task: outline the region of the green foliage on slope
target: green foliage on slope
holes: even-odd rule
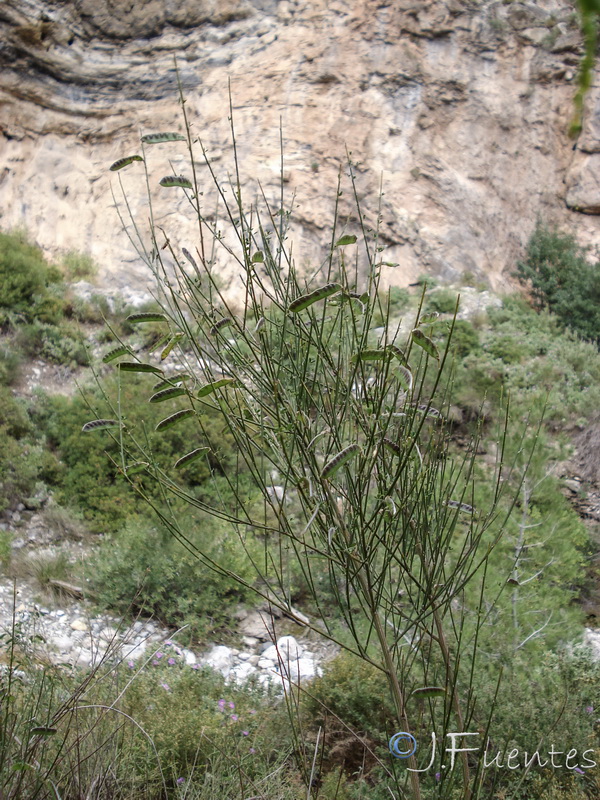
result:
[[[538,223],[528,245],[526,258],[518,263],[516,274],[521,282],[530,286],[534,303],[539,309],[546,308],[552,311],[565,327],[570,327],[584,338],[596,342],[600,339],[600,264],[589,262],[586,250],[578,246],[573,236]]]

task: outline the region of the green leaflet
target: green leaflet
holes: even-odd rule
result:
[[[264,263],[264,255],[262,251],[255,252],[251,259],[251,263]]]
[[[232,318],[226,317],[217,322],[210,330],[211,335],[215,335],[219,330],[232,324]]]
[[[103,363],[108,363],[113,360],[123,355],[132,353],[131,349],[127,346],[120,346],[113,349],[106,353],[102,359]]]
[[[403,351],[395,345],[391,344],[386,347],[392,355],[399,361],[401,365],[408,368],[409,366],[407,359]]]
[[[344,235],[335,243],[334,247],[338,247],[356,243],[357,239],[357,235]]]
[[[458,508],[458,509],[467,513],[473,514],[475,510],[474,507],[468,504],[453,500],[448,500],[446,505],[453,508]]]
[[[188,188],[191,189],[193,188],[191,181],[183,176],[179,175],[180,176],[166,176],[162,178],[159,182],[160,185],[167,188],[174,187]]]
[[[205,453],[211,449],[208,447],[200,447],[188,453],[177,460],[174,466],[177,470],[195,460]]]
[[[27,763],[23,762],[16,762],[12,764],[11,769],[14,772],[23,772],[27,770],[35,771],[35,767]]]
[[[153,365],[139,362],[120,362],[117,366],[121,371],[151,373],[162,373],[161,369]]]
[[[185,141],[185,137],[181,134],[173,132],[166,132],[164,133],[156,133],[143,135],[140,140],[146,144],[153,144],[177,141]]]
[[[185,257],[195,270],[198,271],[198,268],[196,263],[193,257],[188,250],[184,247],[182,247],[182,252]]]
[[[192,377],[188,374],[184,373],[180,373],[166,378],[160,381],[152,387],[154,391],[158,391],[162,389],[174,386],[181,382],[185,380],[188,380]]]
[[[158,403],[181,396],[187,393],[185,387],[169,387],[171,388],[166,388],[152,395],[149,400],[150,403]]]
[[[216,381],[207,384],[200,388],[197,393],[197,397],[200,398],[204,397],[212,393],[217,389],[237,383],[235,378],[223,378]]]
[[[438,311],[434,311],[422,315],[419,320],[419,324],[431,324],[438,319],[440,315]]]
[[[328,479],[333,476],[338,469],[353,458],[360,450],[358,444],[352,444],[339,453],[326,464],[321,474],[321,478]]]
[[[326,298],[341,291],[342,287],[336,283],[331,283],[315,290],[309,294],[301,296],[292,302],[289,306],[289,311],[296,313],[305,309],[314,303],[318,301]]]
[[[435,418],[443,419],[443,416],[440,411],[426,404],[417,404],[415,406],[418,411],[425,414],[425,415],[430,417]]]
[[[425,350],[429,355],[438,360],[439,360],[439,354],[436,346],[431,339],[426,336],[418,327],[411,332],[412,341]]]
[[[149,403],[164,403],[165,400],[172,400],[176,397],[180,397],[185,394],[187,394],[187,389],[183,386],[170,386],[165,389],[162,389],[151,396]]]
[[[411,696],[414,696],[422,698],[429,697],[437,697],[446,695],[446,689],[443,687],[433,686],[424,687],[415,689],[411,692]]]
[[[149,466],[149,462],[145,461],[138,461],[140,462],[135,462],[125,468],[125,472],[127,476],[128,476],[140,473],[146,470]]]
[[[110,419],[97,419],[88,422],[84,424],[82,428],[82,432],[89,432],[95,430],[99,430],[114,427],[118,427],[120,423],[116,420]]]
[[[30,732],[30,736],[39,735],[37,736],[47,737],[55,735],[57,733],[57,729],[53,727],[45,726],[37,726],[32,728]]]
[[[397,366],[399,380],[404,389],[409,392],[412,390],[413,383],[413,379],[410,370],[403,366]]]
[[[194,409],[185,409],[180,411],[179,411],[160,421],[156,426],[155,431],[162,431],[169,427],[176,424],[180,421],[195,415]]]
[[[184,333],[178,332],[170,339],[167,345],[163,350],[161,354],[161,360],[166,359],[173,349],[184,336]]]
[[[401,447],[397,443],[393,441],[388,438],[383,438],[383,443],[390,451],[396,455],[401,455],[402,451]]]
[[[152,353],[165,346],[169,342],[171,338],[171,334],[167,333],[158,340],[148,349],[148,353]]]
[[[351,358],[351,362],[356,363],[359,361],[383,361],[390,357],[390,356],[386,349],[366,349],[354,354]]]
[[[369,299],[368,293],[364,293],[360,294],[357,292],[352,291],[348,292],[342,292],[342,300],[355,300],[359,302],[363,305],[367,303]]]
[[[166,322],[167,320],[164,314],[156,312],[141,312],[129,315],[125,320],[131,324],[135,324],[145,322]]]
[[[133,155],[127,157],[121,158],[114,162],[109,168],[110,171],[117,171],[123,168],[136,161],[143,161],[144,159],[139,155]]]

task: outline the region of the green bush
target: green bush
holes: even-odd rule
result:
[[[120,444],[106,432],[82,433],[82,426],[96,415],[100,418],[114,418],[114,411],[100,393],[90,390],[85,398],[57,396],[40,398],[35,408],[36,421],[64,465],[56,498],[59,503],[79,509],[93,532],[113,532],[121,528],[128,516],[139,512],[146,505],[117,467],[121,462]],[[106,393],[114,399],[119,391],[122,403],[128,403],[127,428],[150,446],[155,457],[170,465],[195,446],[209,445],[211,449],[208,457],[196,460],[187,467],[172,473],[172,477],[199,495],[216,491],[227,494],[227,481],[225,474],[238,469],[232,435],[226,430],[218,414],[207,407],[196,422],[187,420],[159,434],[154,429],[158,421],[181,408],[174,403],[150,405],[147,401],[156,378],[131,374],[122,378],[120,390],[115,379],[106,382]],[[163,493],[147,472],[133,475],[134,485],[159,504]],[[128,463],[138,460],[136,454],[126,454]]]
[[[17,348],[11,343],[0,347],[0,386],[10,386],[15,382],[19,375],[19,370],[22,359],[21,354]]]
[[[16,336],[16,341],[21,350],[31,358],[41,358],[58,364],[73,365],[88,365],[89,359],[85,345],[85,338],[80,330],[72,323],[64,322],[59,325],[46,323],[36,320],[30,324],[19,326]]]
[[[506,664],[489,730],[490,746],[490,759],[499,751],[518,748],[522,759],[524,750],[531,754],[538,750],[543,760],[548,760],[547,752],[553,742],[556,749],[565,753],[576,748],[579,757],[573,763],[582,763],[584,750],[591,749],[598,752],[600,738],[596,722],[600,705],[600,666],[588,647],[577,646],[570,650],[541,653],[536,659],[519,657]],[[596,797],[599,789],[597,769],[586,770],[585,780],[565,768],[553,770],[549,767],[539,770],[534,769],[525,777],[520,793],[507,795],[522,800],[534,798],[575,798]],[[477,714],[481,721],[487,718],[495,691],[493,676],[486,670],[481,668],[476,676]],[[485,771],[485,781],[509,782],[506,770],[491,768]],[[587,784],[590,794],[579,794],[577,786],[582,787]],[[482,797],[504,796],[492,793],[490,785]],[[565,763],[563,755],[558,757],[557,763]],[[506,755],[502,761],[506,766]]]
[[[579,246],[573,236],[538,223],[529,241],[525,260],[518,263],[516,275],[522,283],[530,286],[534,304],[538,309],[547,308],[557,315],[562,324],[572,328],[585,338],[598,342],[600,338],[600,267],[598,263],[592,264],[587,260],[587,250]]]
[[[499,359],[506,364],[516,364],[521,362],[524,358],[527,351],[526,346],[519,333],[501,335],[490,340],[486,346],[486,350],[495,358]]]
[[[13,398],[9,390],[0,386],[0,511],[15,506],[20,502],[26,500],[37,491],[39,481],[51,476],[56,467],[56,462],[52,455],[45,449],[43,439],[36,436],[31,422],[22,403]]]
[[[44,299],[49,284],[60,282],[60,275],[57,270],[49,265],[39,248],[29,243],[23,233],[0,233],[0,310],[4,310],[4,320],[8,312],[18,313],[31,321],[36,315],[36,305],[42,312]]]
[[[316,721],[321,721],[331,712],[354,731],[365,733],[379,738],[383,743],[393,721],[393,709],[385,675],[374,667],[350,654],[343,653],[327,664],[322,677],[316,679],[311,686],[311,691],[305,702],[305,709]]]
[[[8,389],[0,386],[0,511],[15,506],[34,492],[42,471],[45,455],[43,449],[33,441],[31,422],[22,404],[13,397]]]
[[[408,307],[411,298],[408,290],[398,287],[393,286],[384,291],[379,291],[377,299],[378,303],[378,307],[375,311],[372,323],[376,326],[383,326],[388,316],[388,303],[389,305],[389,318],[399,317],[403,311]]]
[[[45,663],[43,671],[31,653],[40,635],[18,622],[11,631],[0,633],[0,642],[6,663],[0,671],[0,699],[3,711],[0,721],[1,760],[0,779],[3,797],[36,800],[91,798],[120,800],[163,798],[173,800],[268,796],[288,800],[297,799],[299,779],[292,756],[293,740],[282,720],[281,706],[266,692],[227,686],[219,674],[187,664],[176,642],[169,642],[155,652],[151,663],[104,664],[98,670],[84,673]]]
[[[457,298],[457,293],[452,290],[444,288],[436,288],[427,295],[425,303],[425,310],[428,312],[435,312],[453,314],[456,308]]]
[[[72,281],[92,277],[97,273],[97,265],[92,257],[87,254],[72,250],[65,254],[62,260],[62,266],[68,280]]]
[[[480,348],[480,338],[478,333],[470,322],[466,320],[456,320],[454,323],[451,342],[451,351],[457,358],[463,358],[471,353],[477,352]]]
[[[175,627],[187,625],[187,632],[195,638],[201,637],[229,622],[233,608],[240,602],[247,600],[251,594],[232,579],[208,568],[188,549],[175,539],[167,529],[143,517],[129,518],[124,528],[115,535],[105,537],[92,567],[92,586],[100,604],[125,614],[135,609]],[[207,557],[251,583],[254,572],[246,551],[231,528],[213,518],[197,515],[186,520],[188,547],[197,548]],[[245,545],[254,556],[259,555],[253,540],[249,535]]]

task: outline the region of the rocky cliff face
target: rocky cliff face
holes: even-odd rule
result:
[[[250,197],[255,196],[257,179],[274,202],[278,193],[280,119],[285,149],[284,175],[288,197],[295,195],[297,208],[294,248],[298,264],[317,264],[329,239],[338,172],[347,147],[356,163],[358,193],[369,221],[375,219],[381,177],[384,190],[381,218],[385,260],[401,265],[384,278],[403,285],[425,271],[452,281],[467,271],[501,289],[539,216],[575,230],[584,243],[600,243],[599,219],[576,211],[600,212],[600,113],[591,113],[575,150],[567,135],[581,42],[573,2],[553,0],[528,3],[479,0],[313,0],[309,3],[289,0],[6,0],[0,8],[0,226],[25,225],[52,254],[71,248],[90,252],[100,264],[100,282],[123,286],[145,280],[144,268],[121,229],[113,205],[111,186],[119,193],[118,179],[107,168],[115,159],[139,150],[139,132],[182,129],[174,61],[177,57],[194,134],[202,139],[215,169],[224,178],[232,166],[228,97],[230,81],[243,183]],[[167,225],[172,241],[192,249],[196,242],[195,228],[181,190],[153,189],[158,223]],[[186,171],[186,149],[182,144],[152,147],[152,174]],[[133,212],[146,221],[143,174],[135,164],[121,175]],[[348,193],[342,196],[341,215],[353,214]],[[198,166],[203,181],[208,167]]]

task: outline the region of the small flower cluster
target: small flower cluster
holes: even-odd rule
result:
[[[235,703],[232,701],[228,701],[223,698],[218,700],[217,705],[220,711],[229,715],[229,720],[234,723],[240,722],[240,718],[238,714],[235,713]],[[242,730],[241,735],[245,737],[250,735],[250,730]],[[247,713],[253,715],[257,712],[253,708]],[[256,752],[254,748],[249,748],[249,753],[252,754]]]
[[[164,647],[167,652],[158,649],[153,655],[151,662],[152,667],[157,667],[161,666],[169,668],[175,667],[184,668],[187,666],[184,654],[180,647],[173,642],[169,640],[164,643]],[[166,681],[162,681],[160,685],[163,690],[167,692],[171,692],[171,687]],[[126,666],[130,669],[135,669],[136,663],[132,660],[128,660]],[[198,670],[202,667],[199,663],[190,665],[191,669]]]

